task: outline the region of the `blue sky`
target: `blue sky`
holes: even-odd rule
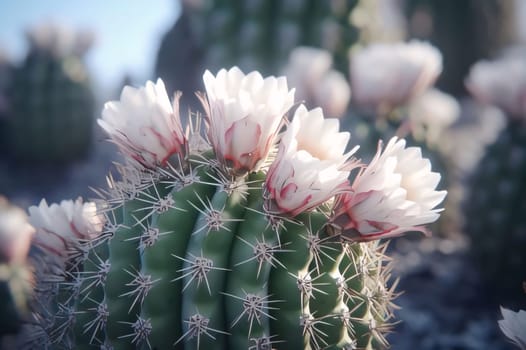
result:
[[[63,0],[0,0],[0,45],[15,61],[23,58],[27,49],[24,33],[25,28],[40,21],[52,20],[63,21],[66,25],[78,28],[89,28],[97,34],[96,43],[86,57],[89,68],[93,75],[94,81],[99,87],[108,92],[116,88],[127,72],[140,81],[153,77],[153,71],[158,47],[162,36],[172,25],[179,12],[179,2],[175,0],[95,0],[84,1]]]

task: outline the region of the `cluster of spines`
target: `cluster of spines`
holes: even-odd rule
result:
[[[46,328],[49,340],[59,348],[89,349],[91,344],[116,349],[133,346],[149,348],[206,348],[210,346],[241,349],[292,348],[369,348],[373,342],[384,345],[393,292],[385,287],[389,272],[382,249],[375,243],[349,243],[327,233],[327,211],[323,208],[293,219],[268,211],[263,186],[264,172],[254,173],[243,179],[231,179],[213,160],[192,160],[185,170],[173,168],[159,175],[137,172],[125,167],[119,169],[126,181],[118,182],[110,179],[105,201],[106,229],[99,239],[85,244],[70,272],[58,287],[51,326]]]

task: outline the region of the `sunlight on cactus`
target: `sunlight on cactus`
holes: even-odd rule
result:
[[[175,94],[172,107],[162,79],[158,79],[157,83],[148,82],[144,88],[136,89],[127,85],[123,90],[119,101],[113,101],[106,103],[102,112],[102,119],[98,120],[99,125],[111,136],[113,141],[124,155],[138,162],[143,166],[152,169],[167,162],[172,155],[180,155],[184,157],[185,152],[184,148],[185,141],[179,117],[173,115],[180,112],[178,103],[181,94]]]
[[[125,88],[120,100],[108,103],[99,122],[127,159],[117,167],[121,179],[108,175],[108,188],[99,190],[98,214],[91,217],[93,203],[84,203],[82,214],[71,214],[81,203],[48,206],[44,201],[38,209],[31,209],[34,224],[43,229],[37,241],[43,251],[70,259],[48,284],[56,284],[52,290],[40,289],[46,296],[48,314],[35,312],[36,322],[24,338],[26,349],[45,340],[51,348],[100,349],[144,348],[149,349],[382,349],[388,347],[386,336],[392,326],[396,281],[389,282],[391,267],[385,245],[376,239],[416,230],[425,231],[423,225],[437,220],[441,209],[436,209],[447,193],[435,190],[440,177],[415,147],[405,148],[404,140],[392,139],[369,166],[354,158],[358,147],[349,147],[350,133],[339,131],[339,120],[324,118],[322,109],[294,106],[294,90],[289,90],[285,77],[263,77],[256,71],[246,75],[236,67],[213,74],[208,71],[203,75],[207,94],[200,96],[205,112],[206,130],[201,130],[201,116],[191,114],[185,136],[181,132],[176,93],[172,111],[161,82],[138,89]],[[52,212],[57,212],[52,226],[46,223]],[[85,220],[85,227],[75,221],[78,215]]]

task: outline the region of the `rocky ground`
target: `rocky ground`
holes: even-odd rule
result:
[[[396,301],[401,308],[396,313],[396,317],[399,321],[389,338],[393,350],[480,350],[484,349],[500,350],[513,349],[498,329],[497,321],[500,317],[498,307],[484,289],[480,276],[468,257],[469,246],[463,238],[445,239],[437,237],[427,238],[418,238],[412,239],[398,238],[392,243],[390,254],[395,260],[394,276],[400,278],[399,290],[404,292]],[[66,166],[57,167],[53,166],[17,165],[4,159],[0,159],[0,193],[6,196],[14,203],[25,208],[31,205],[37,205],[41,198],[47,198],[48,202],[55,202],[80,196],[87,198],[96,197],[89,187],[100,187],[105,185],[105,176],[111,167],[111,162],[119,158],[114,147],[106,141],[101,134],[97,134],[93,149],[88,158]]]
[[[393,256],[395,265],[394,276],[400,278],[399,290],[404,291],[397,303],[401,308],[395,313],[400,322],[395,328],[395,332],[389,337],[393,350],[419,349],[424,350],[499,350],[514,349],[499,330],[497,322],[501,317],[498,304],[485,289],[480,275],[469,259],[469,245],[461,237],[446,239],[434,237],[412,240],[400,238],[393,242],[390,255]]]

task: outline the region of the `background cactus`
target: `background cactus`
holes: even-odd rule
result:
[[[439,88],[455,96],[466,96],[466,91],[463,80],[468,73],[470,66],[480,59],[492,57],[505,47],[514,42],[516,6],[514,2],[503,0],[492,0],[481,3],[475,0],[407,0],[405,4],[410,37],[427,40],[440,49],[444,56],[444,73],[437,83]],[[459,38],[451,41],[452,37]]]
[[[11,79],[12,70],[13,70],[12,64],[8,55],[1,47],[0,50],[0,130],[4,130],[6,124],[8,105],[7,92],[7,88]],[[0,141],[0,156],[4,156],[6,152],[5,147],[5,141],[3,136]]]
[[[216,70],[222,67],[236,65],[245,70],[256,69],[266,74],[278,74],[285,66],[290,53],[296,46],[309,46],[325,49],[333,55],[335,68],[341,72],[348,73],[348,49],[356,40],[358,34],[350,23],[350,14],[357,0],[333,0],[327,1],[305,0],[283,1],[278,0],[233,2],[229,1],[208,1],[183,1],[182,15],[162,41],[156,64],[156,74],[164,79],[170,91],[177,89],[192,92],[201,87],[198,77],[204,68]]]
[[[526,208],[524,200],[526,193],[526,185],[523,180],[526,169],[526,127],[523,121],[515,121],[509,123],[501,132],[494,144],[488,146],[486,151],[472,175],[469,184],[468,195],[464,202],[465,222],[465,230],[471,239],[472,252],[490,288],[498,300],[504,300],[512,305],[512,301],[519,302],[525,298],[519,286],[526,280],[524,248],[526,241],[526,219],[524,215]]]
[[[45,24],[28,31],[30,50],[22,65],[14,70],[8,92],[9,111],[3,136],[6,140],[6,147],[10,156],[19,161],[32,161],[48,163],[69,161],[87,155],[92,139],[94,99],[89,83],[87,70],[81,58],[90,46],[93,39],[90,33],[79,32],[75,33],[66,28],[61,28],[53,24]]]
[[[465,84],[477,100],[499,107],[506,116],[507,122],[493,144],[487,146],[486,151],[470,178],[468,194],[464,204],[466,220],[465,231],[471,238],[472,252],[481,269],[490,289],[501,304],[505,302],[517,307],[513,302],[523,303],[524,298],[520,290],[522,282],[526,280],[524,248],[526,241],[526,221],[524,217],[526,187],[523,180],[526,169],[526,125],[524,117],[526,113],[523,102],[526,84],[526,64],[521,56],[508,55],[491,61],[481,61],[473,66]],[[513,74],[514,79],[507,79],[508,74]]]

